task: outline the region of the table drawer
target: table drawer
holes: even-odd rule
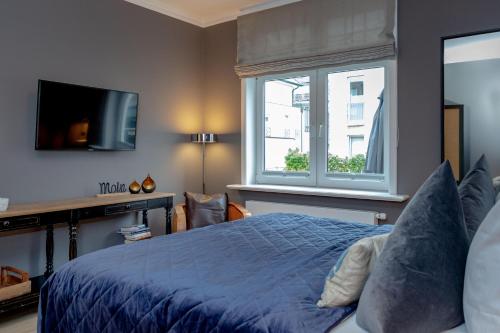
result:
[[[29,217],[17,217],[6,219],[0,221],[0,231],[14,230],[19,229],[24,229],[33,227],[37,227],[41,225],[39,216],[31,216]]]
[[[148,208],[147,205],[147,201],[136,201],[138,202],[133,202],[125,204],[120,204],[111,206],[107,206],[105,209],[105,214],[106,216],[111,215],[124,213],[133,211],[144,210]]]
[[[148,209],[164,208],[168,206],[169,200],[173,200],[170,198],[160,198],[158,199],[152,199],[148,201]]]

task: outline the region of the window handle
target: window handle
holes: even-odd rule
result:
[[[323,132],[324,128],[323,124],[319,124],[318,134],[318,138],[322,138],[323,136]]]

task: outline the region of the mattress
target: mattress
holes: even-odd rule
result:
[[[351,223],[292,214],[270,214],[251,218],[233,223],[226,223],[131,244],[113,247],[85,255],[64,265],[48,279],[41,290],[39,310],[39,333],[60,332],[242,332],[326,332],[353,312],[356,305],[329,309],[317,308],[316,303],[320,296],[326,275],[345,249],[360,238],[389,232],[391,227]]]

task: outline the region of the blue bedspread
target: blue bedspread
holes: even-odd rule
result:
[[[116,246],[86,255],[66,264],[49,279],[41,290],[39,313],[39,333],[58,332],[111,332],[145,332],[323,332],[334,326],[355,310],[355,305],[340,308],[322,309],[315,305],[320,296],[326,275],[344,249],[362,237],[389,232],[392,227],[357,224],[290,214],[271,214],[253,217],[243,221],[222,224],[127,245]]]

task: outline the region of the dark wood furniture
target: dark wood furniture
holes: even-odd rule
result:
[[[54,239],[53,238],[54,224],[67,223],[69,228],[69,261],[77,257],[77,248],[78,226],[81,220],[118,215],[126,213],[143,211],[143,223],[148,225],[148,209],[165,208],[166,225],[166,234],[171,233],[171,212],[173,205],[173,198],[175,194],[157,192],[149,194],[139,194],[133,195],[129,194],[106,197],[91,197],[43,203],[12,205],[6,212],[0,212],[0,232],[45,227],[46,231],[46,270],[44,276],[32,277],[32,293],[0,302],[0,315],[9,312],[32,306],[38,304],[39,291],[42,284],[53,272]]]

